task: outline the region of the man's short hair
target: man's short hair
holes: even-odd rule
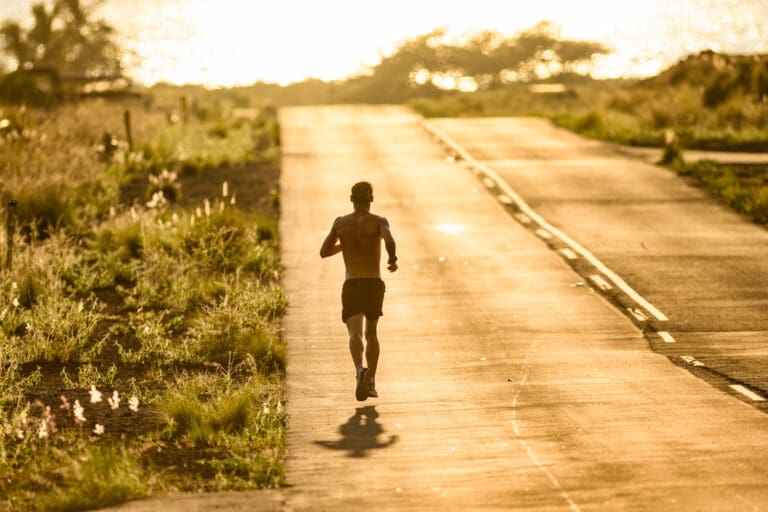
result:
[[[373,200],[373,190],[372,186],[369,182],[363,181],[357,183],[352,187],[351,192],[351,201],[356,204],[361,203],[371,203]]]

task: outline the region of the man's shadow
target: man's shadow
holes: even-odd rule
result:
[[[348,451],[347,457],[366,457],[368,450],[385,448],[397,442],[398,436],[392,434],[386,442],[380,442],[377,437],[385,431],[376,420],[379,415],[374,406],[358,407],[355,414],[345,423],[338,428],[342,438],[337,441],[315,441],[315,443],[328,449]]]

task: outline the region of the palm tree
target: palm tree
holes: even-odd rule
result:
[[[16,21],[8,21],[0,27],[0,36],[5,52],[11,56],[16,63],[17,69],[51,68],[62,74],[85,76],[118,75],[123,71],[120,60],[121,52],[114,40],[116,30],[103,20],[92,20],[93,14],[100,1],[85,7],[79,0],[56,0],[49,11],[42,2],[32,5],[33,26],[26,30]]]

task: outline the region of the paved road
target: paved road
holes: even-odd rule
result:
[[[739,383],[764,394],[768,387],[768,231],[735,214],[708,193],[662,168],[617,156],[610,145],[583,139],[540,119],[502,118],[463,120],[438,120],[433,123],[483,165],[493,170],[539,214],[588,249],[670,319],[656,324],[652,328],[670,332],[676,343],[668,343],[650,336],[653,347],[677,361],[691,357],[703,364],[694,370],[711,379],[719,377],[720,386]]]
[[[287,444],[285,510],[755,510],[768,507],[768,431],[765,414],[730,394],[722,392],[651,350],[639,327],[580,276],[562,258],[491,196],[475,175],[445,159],[444,151],[423,129],[421,119],[401,107],[296,107],[281,111],[283,155],[281,239],[286,291],[291,304],[283,328],[289,351],[287,386],[290,420]],[[385,315],[380,324],[382,355],[378,383],[380,398],[360,404],[353,397],[354,377],[338,303],[344,267],[340,259],[320,260],[317,250],[334,217],[349,210],[349,186],[359,179],[369,179],[375,186],[374,212],[388,216],[399,244],[401,270],[386,277]],[[578,141],[554,139],[503,160],[542,160],[570,152]],[[474,152],[545,142],[524,140],[522,133],[510,139],[500,128],[486,144],[475,132],[463,130]],[[571,203],[574,218],[594,224],[585,209],[592,185],[601,190],[602,179],[592,179],[580,190],[545,178],[548,183],[584,197]],[[644,181],[637,179],[621,188],[637,191],[637,208],[646,210],[650,220],[661,216],[641,195]],[[737,235],[747,238],[758,233],[722,210]],[[604,255],[643,249],[639,243],[616,241]],[[658,305],[675,314],[685,306],[669,298]],[[638,164],[617,159],[600,173]],[[578,171],[593,150],[578,147]],[[689,247],[690,236],[680,232],[666,235]],[[707,200],[692,189],[687,202],[695,206]],[[534,190],[545,190],[530,174],[523,173]],[[692,254],[679,269],[685,272],[694,262]],[[656,251],[658,238],[641,240]],[[682,207],[676,211],[694,222]],[[604,156],[595,148],[595,163]]]

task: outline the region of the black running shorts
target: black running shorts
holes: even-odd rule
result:
[[[373,320],[378,318],[383,315],[382,307],[385,289],[385,283],[379,278],[357,278],[345,280],[342,290],[342,321],[346,322],[351,317],[362,312],[368,320]]]

